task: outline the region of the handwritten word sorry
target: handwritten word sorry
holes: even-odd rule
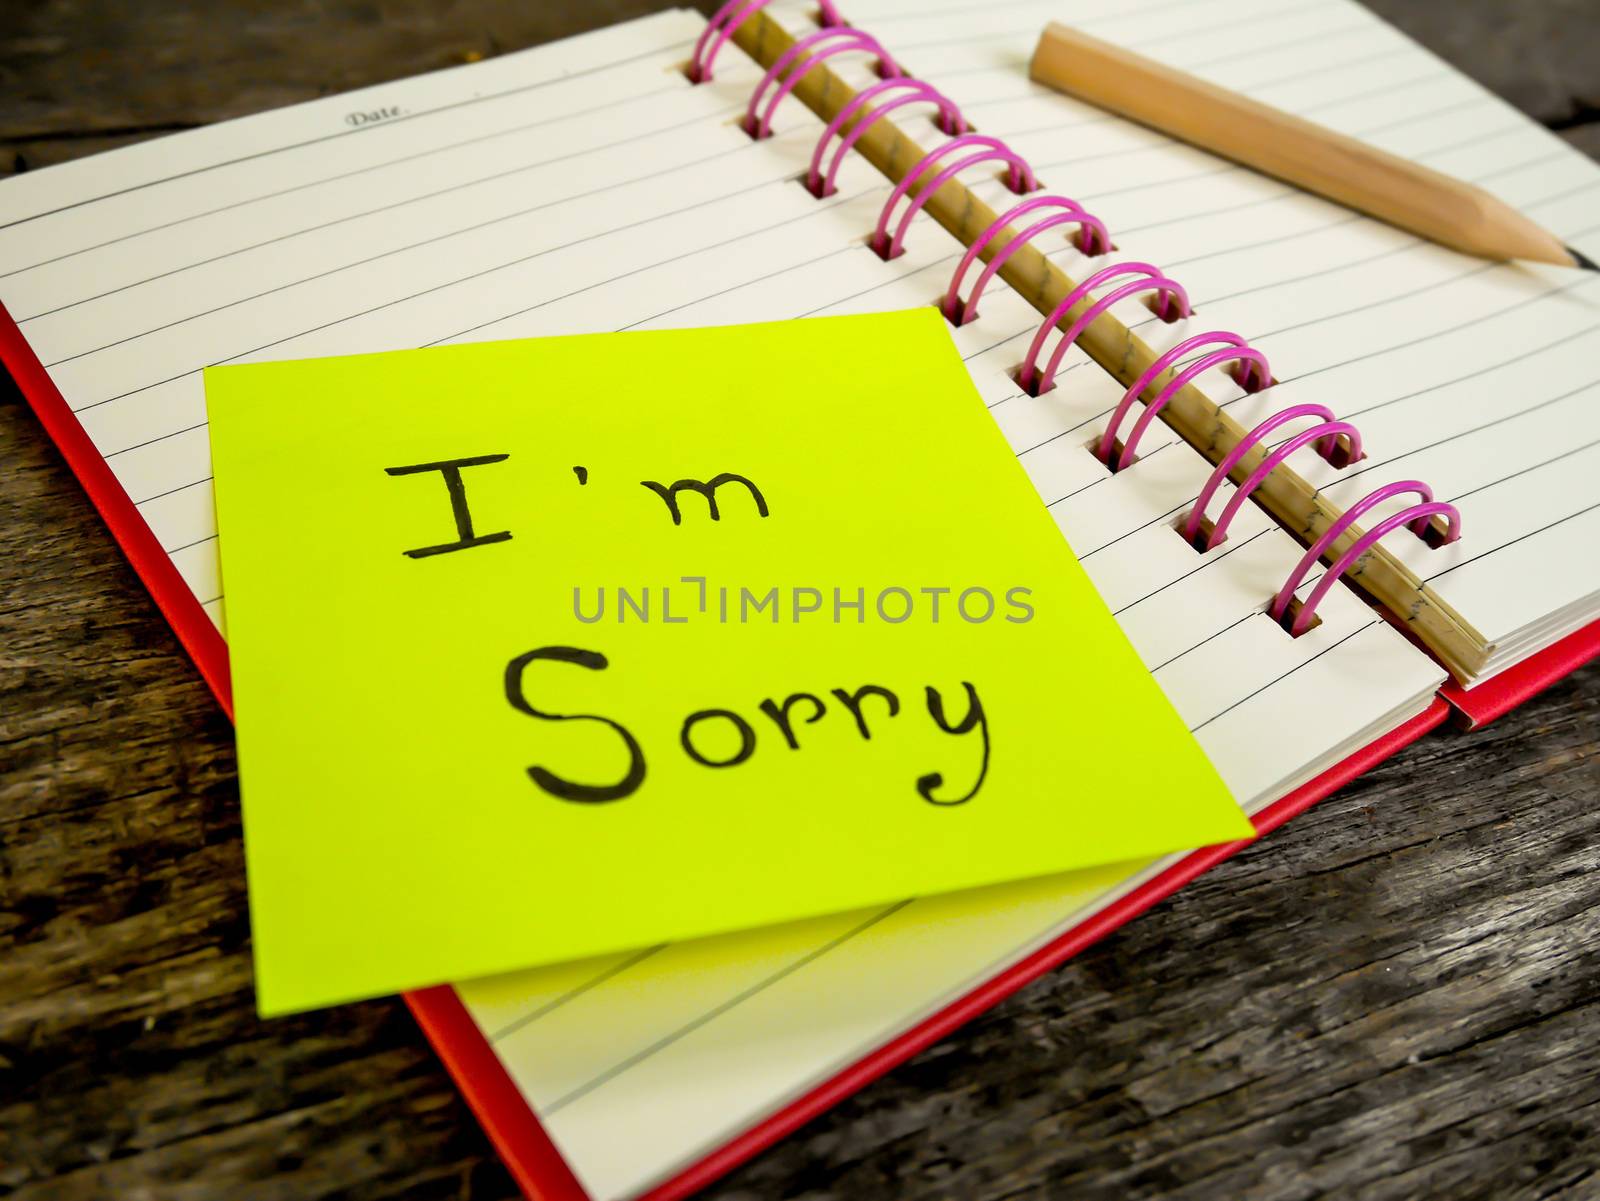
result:
[[[638,737],[620,722],[595,714],[563,714],[538,709],[528,696],[525,675],[534,663],[565,664],[599,672],[609,666],[606,656],[597,651],[565,646],[543,646],[511,658],[504,671],[504,695],[516,711],[543,721],[599,723],[614,730],[626,751],[629,765],[619,780],[609,783],[586,783],[568,779],[541,765],[526,768],[534,784],[553,796],[570,802],[595,803],[622,800],[637,792],[647,776],[647,758]],[[819,694],[803,691],[791,693],[781,701],[766,697],[756,707],[766,720],[754,723],[735,710],[723,708],[698,709],[686,715],[679,728],[678,739],[682,752],[697,764],[710,769],[731,769],[750,760],[758,747],[757,725],[778,737],[791,752],[802,750],[793,711],[809,726],[834,711]],[[935,795],[945,790],[945,774],[936,770],[918,775],[914,787],[925,802],[941,806],[963,805],[977,795],[987,775],[991,751],[988,722],[975,686],[965,680],[966,714],[952,725],[940,690],[929,684],[925,689],[926,712],[936,727],[947,735],[962,736],[978,730],[982,753],[972,788],[959,795]],[[866,683],[852,690],[836,687],[828,691],[836,706],[849,716],[863,741],[874,737],[867,701],[881,722],[900,716],[901,698],[889,688]],[[707,752],[707,743],[726,742],[731,734],[738,747],[719,756]]]

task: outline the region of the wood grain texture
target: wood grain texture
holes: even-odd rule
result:
[[[1586,1198],[1600,1195],[1600,667],[1590,668],[1483,732],[1432,736],[767,1153],[710,1191],[717,1198],[1310,1198]],[[511,1198],[512,1185],[402,1006],[384,1001],[264,1024],[253,1016],[237,787],[229,727],[24,403],[0,380],[0,1194],[24,1200],[107,1198]],[[218,119],[591,27],[656,5],[515,6],[480,0],[260,0],[223,9],[179,0],[55,0],[0,8],[0,163],[55,161],[159,129]],[[1600,17],[1589,0],[1433,4],[1425,0],[1377,0],[1375,7],[1541,118],[1560,123],[1593,85]],[[1577,123],[1562,134],[1594,150],[1595,125]]]

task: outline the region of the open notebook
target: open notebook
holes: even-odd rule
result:
[[[892,185],[860,154],[845,156],[834,193],[820,200],[799,183],[824,122],[796,97],[777,107],[773,138],[753,141],[736,123],[764,68],[732,44],[700,86],[682,74],[705,19],[680,10],[490,61],[171,137],[7,181],[0,197],[0,352],[219,695],[228,698],[201,370],[207,364],[609,329],[765,320],[933,304],[964,247],[926,215],[911,224],[902,255],[885,262],[866,242]],[[1108,225],[1117,250],[1091,261],[1057,233],[1038,240],[1050,263],[1079,281],[1107,261],[1155,262],[1186,286],[1195,315],[1169,324],[1132,296],[1108,314],[1158,353],[1206,329],[1238,330],[1270,357],[1276,386],[1248,395],[1220,369],[1193,384],[1244,429],[1291,404],[1318,403],[1359,424],[1367,457],[1339,470],[1304,448],[1281,471],[1337,508],[1392,480],[1421,479],[1462,512],[1463,539],[1435,549],[1400,530],[1383,544],[1473,636],[1442,654],[1461,683],[1542,676],[1593,650],[1600,559],[1580,552],[1600,535],[1600,282],[1593,275],[1469,261],[1029,84],[1024,63],[1040,28],[1054,17],[1491,188],[1591,257],[1600,257],[1597,167],[1346,0],[1092,0],[939,8],[895,0],[852,0],[845,16],[1027,161],[1049,191],[1078,199]],[[524,1186],[571,1198],[678,1197],[1215,862],[1225,848],[557,967],[421,993],[412,1001]],[[1067,351],[1053,391],[1030,397],[1012,378],[1042,317],[1028,300],[994,280],[974,321],[952,330],[979,388],[1104,599],[1239,799],[1266,829],[1442,720],[1445,670],[1352,588],[1333,588],[1313,629],[1293,639],[1264,610],[1304,548],[1256,503],[1243,505],[1225,543],[1202,556],[1177,531],[1212,465],[1159,419],[1130,468],[1111,474],[1088,447],[1126,386],[1077,347]],[[881,124],[929,149],[946,139],[924,105],[903,107]],[[963,175],[973,201],[999,211],[1016,202],[989,164]],[[869,55],[829,58],[838,88],[873,85]],[[773,6],[773,29],[816,31],[811,8]],[[592,404],[611,389],[650,387],[597,372]]]

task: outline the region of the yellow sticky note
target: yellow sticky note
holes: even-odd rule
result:
[[[729,328],[597,335],[208,369],[206,379],[235,697],[259,1006],[266,1014],[1249,836],[1251,828],[1092,588],[973,389],[939,315],[932,310]]]

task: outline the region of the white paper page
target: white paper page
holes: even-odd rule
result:
[[[166,140],[0,185],[0,294],[199,599],[221,621],[200,368],[209,362],[365,351],[483,338],[770,319],[931,303],[961,248],[925,219],[914,227],[905,257],[885,264],[862,244],[889,186],[861,160],[847,164],[838,196],[819,203],[795,182],[821,124],[795,102],[784,106],[775,140],[753,144],[731,122],[759,71],[731,50],[712,84],[695,89],[677,71],[700,20],[671,14],[494,62],[492,78],[471,67]],[[789,928],[664,950],[630,963],[571,966],[465,990],[496,1046],[596,1196],[624,1196],[689,1161],[1074,922],[1152,869],[1038,882]],[[1069,355],[1058,389],[1038,400],[1018,396],[1007,375],[1038,315],[997,285],[974,324],[956,332],[979,387],[1124,628],[1237,795],[1257,808],[1418,709],[1441,674],[1344,590],[1330,596],[1319,629],[1292,641],[1261,612],[1299,551],[1251,506],[1224,547],[1201,557],[1172,528],[1206,475],[1204,463],[1155,425],[1134,468],[1112,477],[1084,448],[1121,390],[1080,354]],[[385,107],[403,117],[344,133],[344,113]],[[1149,330],[1158,346],[1210,326],[1196,320]],[[1238,392],[1220,371],[1202,384],[1222,401]],[[610,381],[600,369],[595,388],[648,387],[649,380]],[[938,136],[921,117],[904,126],[931,144]],[[1148,314],[1133,300],[1117,310],[1128,321]]]
[[[1385,542],[1490,642],[1505,648],[1488,666],[1496,671],[1593,619],[1600,604],[1600,556],[1583,552],[1600,531],[1600,275],[1528,265],[1496,266],[1455,254],[1027,82],[1025,65],[1044,22],[1054,18],[1491,190],[1589,256],[1600,255],[1600,167],[1349,0],[1195,0],[1191,3],[1001,3],[942,13],[894,0],[865,0],[850,9],[858,21],[959,103],[981,127],[1004,138],[1056,186],[1109,221],[1124,255],[1161,264],[1192,290],[1208,327],[1239,331],[1270,356],[1281,384],[1231,408],[1248,425],[1292,403],[1319,402],[1357,423],[1367,438],[1367,460],[1344,472],[1308,458],[1304,473],[1341,505],[1395,480],[1420,479],[1462,510],[1464,540],[1436,551],[1402,532]]]

